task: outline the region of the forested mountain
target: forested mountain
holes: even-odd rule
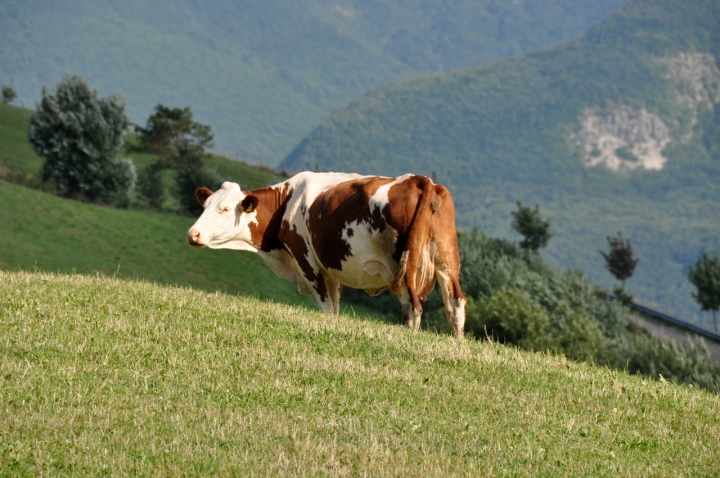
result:
[[[513,2],[498,0],[445,0],[410,2],[399,0],[291,0],[245,1],[140,0],[129,3],[115,0],[75,0],[56,2],[45,0],[7,0],[0,3],[0,84],[11,85],[19,95],[16,104],[33,107],[44,85],[52,88],[68,72],[82,74],[103,94],[120,93],[128,98],[128,108],[134,122],[143,124],[155,105],[192,106],[198,120],[213,126],[218,150],[275,165],[330,112],[373,87],[422,73],[478,64],[554,45],[578,35],[622,5],[625,0],[521,0]]]
[[[705,250],[720,250],[720,2],[708,0],[634,0],[579,38],[555,48],[487,65],[416,78],[375,89],[336,112],[299,144],[282,165],[289,170],[312,168],[379,174],[425,173],[448,185],[454,193],[461,225],[509,237],[510,213],[518,199],[526,203],[538,203],[553,220],[553,236],[546,254],[557,264],[576,267],[609,286],[612,281],[598,251],[607,248],[606,237],[620,231],[631,240],[640,262],[627,288],[639,298],[689,318],[699,309],[689,294],[693,289],[686,279],[687,267]]]

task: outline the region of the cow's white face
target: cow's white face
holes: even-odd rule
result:
[[[251,233],[249,227],[250,223],[256,222],[257,212],[253,207],[246,211],[240,206],[245,196],[237,183],[225,182],[219,190],[207,196],[204,202],[204,211],[193,226],[188,230],[188,242],[195,247],[202,247],[206,246],[215,249],[227,249],[257,251],[256,247],[252,246]],[[203,196],[199,189],[198,196],[199,200]],[[211,193],[208,189],[205,194]]]

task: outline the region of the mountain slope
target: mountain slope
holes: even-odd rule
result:
[[[720,6],[717,2],[697,0],[691,2],[634,0],[580,38],[556,48],[489,65],[417,78],[375,89],[334,114],[298,145],[282,164],[289,170],[315,168],[395,175],[409,171],[434,175],[454,192],[461,225],[499,235],[510,235],[508,214],[516,200],[539,204],[553,219],[553,238],[547,253],[559,265],[577,267],[608,286],[611,282],[597,250],[607,248],[604,238],[620,230],[630,239],[641,261],[628,286],[638,297],[672,312],[699,318],[685,277],[687,265],[695,261],[703,249],[720,249],[720,223],[715,212],[720,205],[720,133],[720,69]]]
[[[192,106],[198,120],[213,125],[219,151],[276,165],[309,131],[333,110],[374,86],[412,76],[416,73],[479,63],[548,46],[576,36],[622,4],[625,0],[544,0],[538,15],[536,2],[526,0],[508,5],[496,0],[473,0],[412,3],[399,1],[377,2],[314,0],[288,0],[199,3],[188,0],[122,3],[115,0],[54,2],[10,0],[0,3],[0,83],[12,85],[20,95],[16,103],[31,107],[39,99],[42,86],[53,87],[66,72],[82,73],[102,94],[121,93],[129,99],[128,108],[134,122],[143,124],[157,102],[173,106]]]

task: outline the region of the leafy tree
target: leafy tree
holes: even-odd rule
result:
[[[521,201],[517,201],[518,210],[510,212],[513,217],[512,228],[521,234],[524,238],[518,245],[527,252],[532,251],[536,252],[540,247],[545,247],[552,236],[548,231],[551,223],[550,219],[544,219],[540,217],[539,208],[537,204],[534,209],[522,205]]]
[[[688,279],[698,290],[697,294],[693,293],[692,295],[701,307],[703,311],[711,310],[713,314],[714,328],[716,332],[718,331],[717,322],[717,312],[720,307],[720,257],[716,251],[711,260],[704,251],[703,256],[696,262],[695,267],[689,265]]]
[[[2,103],[7,104],[11,103],[17,96],[17,95],[13,88],[9,86],[4,85],[3,84],[1,88],[2,90]]]
[[[85,78],[77,75],[68,75],[58,83],[55,95],[44,87],[41,102],[37,107],[37,112],[30,119],[28,130],[29,141],[36,152],[46,159],[42,172],[43,181],[53,181],[59,196],[108,203],[127,204],[128,193],[134,185],[136,177],[134,166],[129,159],[118,160],[117,156],[124,141],[124,133],[128,125],[124,101],[113,95],[98,99],[96,90],[91,89]]]
[[[633,257],[633,250],[629,239],[625,240],[620,231],[616,237],[608,237],[606,238],[610,246],[610,251],[607,255],[604,251],[600,251],[606,262],[605,268],[615,277],[621,281],[621,288],[617,292],[621,299],[626,302],[632,299],[630,296],[625,296],[624,290],[625,280],[631,277],[639,259]]]
[[[155,153],[162,158],[144,170],[140,182],[140,191],[147,199],[151,207],[160,208],[165,191],[161,176],[162,171],[171,169],[175,171],[175,179],[176,183],[174,191],[184,211],[195,215],[202,211],[195,198],[194,191],[198,186],[216,187],[220,182],[215,174],[206,170],[204,160],[209,156],[204,149],[212,147],[213,136],[210,126],[195,122],[190,107],[182,108],[170,108],[158,103],[154,114],[150,116],[145,127],[136,126],[135,130],[140,136],[140,145],[134,148],[138,151]]]
[[[140,145],[135,148],[140,151],[154,153],[166,157],[171,157],[176,154],[182,149],[188,149],[192,148],[202,150],[212,147],[213,136],[210,126],[193,121],[193,114],[190,107],[180,108],[170,108],[158,103],[155,109],[155,113],[149,117],[145,128],[135,125],[135,130],[140,136]]]
[[[140,194],[145,197],[150,208],[157,210],[161,210],[166,196],[165,186],[163,182],[162,174],[164,167],[161,161],[157,161],[144,168],[138,175],[137,187]]]

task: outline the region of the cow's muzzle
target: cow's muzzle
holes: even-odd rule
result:
[[[188,232],[187,238],[189,245],[198,248],[204,247],[206,245],[201,237],[201,234],[199,230],[192,227]]]

